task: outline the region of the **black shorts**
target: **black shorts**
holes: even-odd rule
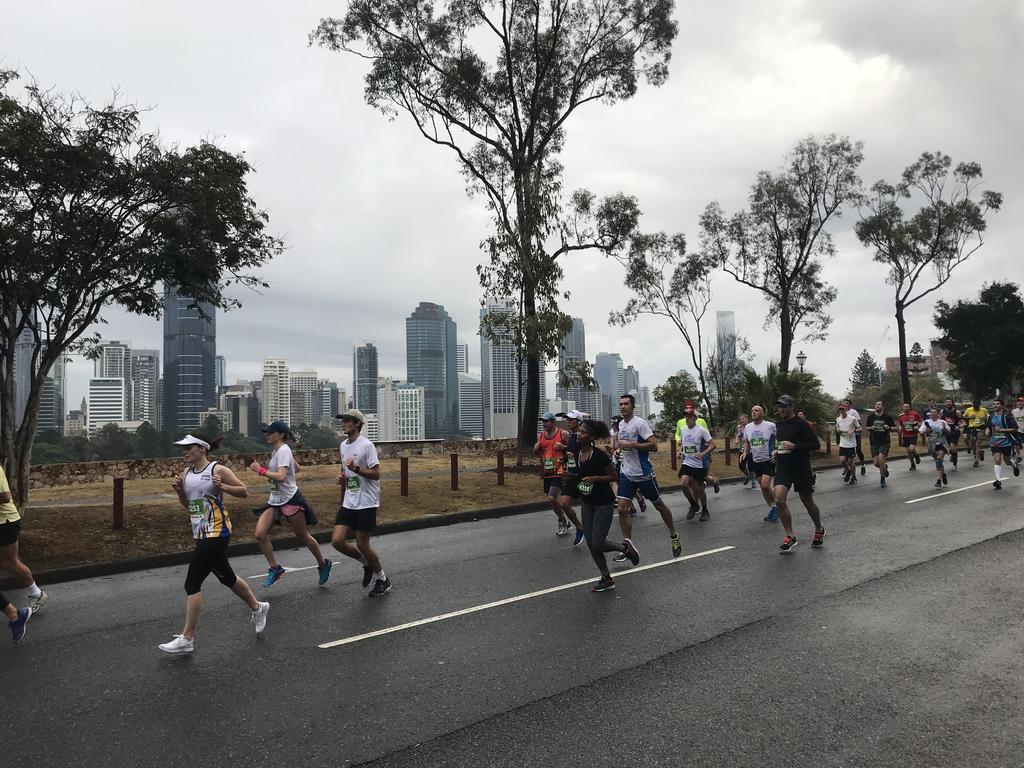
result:
[[[562,493],[562,477],[547,477],[543,478],[543,482],[544,494],[552,498],[557,498]]]
[[[561,496],[574,500],[580,499],[581,495],[579,491],[578,476],[566,476],[562,478],[563,481],[561,487]]]
[[[792,476],[786,472],[777,471],[773,478],[773,486],[783,485],[787,488],[794,488],[799,494],[813,494],[815,479],[813,474],[801,475],[796,477]]]
[[[694,467],[684,464],[679,469],[679,477],[686,476],[691,477],[698,481],[702,482],[706,480],[708,471],[706,467]]]
[[[889,441],[884,443],[871,443],[870,446],[871,456],[875,457],[879,455],[888,456],[890,449],[890,445]]]
[[[1009,445],[1007,446],[990,446],[990,450],[993,455],[998,453],[1008,458],[1012,455],[1013,449],[1013,445]]]
[[[19,540],[20,530],[20,521],[0,523],[0,547],[6,547],[14,544]]]
[[[916,434],[912,436],[901,436],[900,441],[903,448],[908,449],[912,447],[916,447],[918,441],[918,437]]]
[[[757,462],[752,460],[748,462],[748,470],[758,477],[767,476],[773,476],[775,469],[774,462],[770,460],[762,462]]]
[[[196,540],[194,553],[190,562],[185,582],[185,590],[187,595],[192,595],[200,592],[203,583],[211,573],[225,586],[229,588],[233,587],[237,579],[229,563],[227,556],[227,548],[230,541],[230,536],[206,539]]]
[[[857,451],[856,447],[839,447],[839,457],[854,457],[857,455]]]
[[[357,531],[371,532],[375,530],[376,524],[377,508],[367,508],[355,510],[343,507],[338,510],[335,520],[335,526],[344,526]]]

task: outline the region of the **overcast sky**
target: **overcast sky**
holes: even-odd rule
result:
[[[256,169],[249,189],[289,248],[263,271],[271,290],[243,296],[244,308],[218,317],[218,353],[226,356],[228,380],[256,378],[266,356],[284,356],[293,368],[313,368],[350,390],[352,342],[373,339],[381,351],[381,375],[405,375],[404,319],[421,300],[445,305],[470,343],[472,365],[479,366],[477,248],[489,225],[482,200],[469,200],[452,156],[422,140],[406,118],[390,122],[363,102],[364,60],[307,46],[307,35],[324,15],[342,16],[346,3],[305,0],[150,3],[35,0],[6,5],[0,33],[0,64],[34,75],[42,83],[101,102],[116,88],[124,98],[152,108],[145,121],[169,143],[188,144],[207,138],[232,151],[244,151]],[[599,195],[622,191],[640,198],[643,229],[683,232],[696,244],[698,215],[715,198],[730,212],[743,205],[758,169],[777,169],[794,141],[810,133],[844,133],[866,142],[863,180],[893,179],[925,149],[982,163],[988,188],[1005,193],[1004,209],[991,219],[986,245],[936,298],[974,297],[984,282],[1021,275],[1024,108],[1021,79],[1024,68],[1024,1],[864,0],[858,3],[825,3],[808,0],[723,0],[717,3],[677,2],[679,28],[668,83],[615,106],[587,105],[567,123],[566,190],[586,186]],[[891,289],[850,230],[856,214],[850,210],[832,227],[840,251],[824,273],[839,290],[830,337],[825,343],[796,343],[831,392],[844,392],[855,357],[864,347],[878,359],[897,353]],[[583,252],[565,263],[572,297],[563,309],[586,322],[588,355],[618,351],[652,389],[688,362],[684,346],[668,322],[651,317],[624,329],[607,326],[608,311],[625,303],[619,266]],[[759,368],[778,355],[778,332],[761,330],[766,308],[756,293],[723,276],[716,277],[713,310],[736,310],[738,332],[750,338]],[[160,323],[109,311],[104,336],[160,349]],[[909,314],[908,337],[925,345],[932,334],[931,303],[915,307]],[[70,371],[69,404],[74,407],[85,391],[92,365],[78,360]]]

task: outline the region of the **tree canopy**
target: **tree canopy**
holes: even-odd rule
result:
[[[877,386],[881,383],[882,373],[882,368],[865,349],[858,355],[851,373],[850,381],[850,385],[853,390],[861,389],[871,386]]]

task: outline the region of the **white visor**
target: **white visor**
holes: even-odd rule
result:
[[[206,442],[189,434],[180,440],[175,442],[174,444],[183,446],[194,445],[200,446],[210,451],[210,445]]]

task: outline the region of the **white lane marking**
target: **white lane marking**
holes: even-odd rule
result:
[[[439,615],[402,624],[387,628],[349,637],[319,645],[320,649],[327,649],[409,629],[498,607],[594,583],[596,579],[592,577],[587,579],[545,589]],[[626,575],[727,551],[736,548],[730,545],[621,571],[614,574],[616,579]]]
[[[984,486],[991,485],[994,480],[995,479],[983,482],[934,494],[916,499],[905,501],[904,504],[911,504],[965,491]],[[1001,482],[1006,483],[1009,478],[1004,478]]]
[[[314,565],[313,566],[301,567],[284,567],[285,573],[286,573],[316,569],[320,566]],[[252,580],[264,578],[266,577],[266,573],[246,577],[247,580]],[[333,564],[337,564],[341,561],[329,561]]]

